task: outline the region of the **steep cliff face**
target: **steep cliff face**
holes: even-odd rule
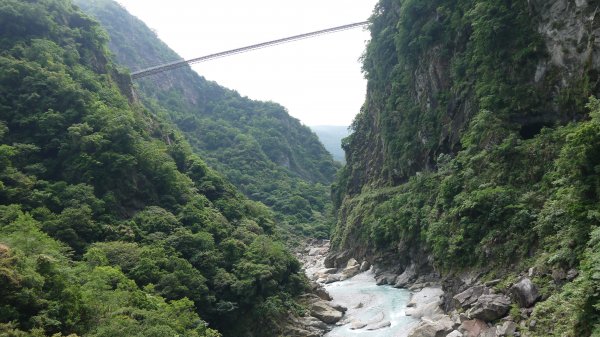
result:
[[[546,72],[545,70],[548,64],[558,67],[572,76],[582,75],[582,69],[592,70],[593,76],[597,77],[597,72],[600,67],[600,28],[600,7],[597,2],[588,0],[580,0],[572,1],[562,0],[546,1],[536,0],[528,2],[533,12],[538,15],[537,30],[543,37],[548,51],[549,57],[545,64],[541,63],[538,67],[535,80],[539,81]]]
[[[581,118],[583,103],[589,95],[598,92],[598,79],[600,39],[600,20],[596,13],[598,6],[588,1],[503,1],[494,3],[482,1],[380,1],[372,19],[372,40],[365,55],[364,69],[369,80],[369,94],[362,111],[353,124],[354,134],[346,145],[349,158],[347,186],[349,194],[355,194],[365,185],[396,185],[418,172],[435,169],[440,154],[455,154],[462,148],[461,139],[470,121],[480,110],[490,110],[506,126],[521,133],[524,138],[531,138],[543,127]]]
[[[595,216],[600,199],[599,165],[600,151],[600,101],[589,97],[600,95],[600,6],[596,1],[380,0],[371,19],[372,38],[364,57],[364,69],[368,82],[367,100],[352,126],[353,134],[344,143],[347,159],[332,192],[338,211],[338,220],[332,242],[335,252],[329,260],[339,264],[351,257],[366,259],[395,273],[408,269],[452,279],[450,291],[465,290],[458,274],[467,270],[484,280],[501,279],[501,285],[510,285],[532,267],[536,284],[543,285],[544,301],[522,319],[545,322],[529,330],[531,336],[589,336],[599,322],[597,290],[600,284],[593,276],[599,267],[591,267],[600,257],[595,251],[599,221]],[[570,283],[564,276],[568,270],[581,270],[580,276]],[[556,308],[565,306],[577,314],[562,315]],[[509,292],[499,285],[496,291]]]

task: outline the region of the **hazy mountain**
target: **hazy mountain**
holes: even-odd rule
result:
[[[340,126],[322,125],[309,127],[316,133],[320,140],[328,151],[332,154],[333,158],[338,161],[344,163],[345,161],[345,157],[344,152],[341,146],[341,142],[343,138],[347,137],[350,133],[347,126]]]

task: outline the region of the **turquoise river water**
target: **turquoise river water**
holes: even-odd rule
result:
[[[408,333],[418,322],[417,320],[405,315],[406,306],[410,298],[410,291],[403,289],[397,289],[390,286],[377,286],[374,275],[370,270],[347,280],[326,285],[326,289],[333,298],[333,302],[338,303],[348,308],[343,320],[346,324],[336,327],[324,336],[329,337],[406,337]]]

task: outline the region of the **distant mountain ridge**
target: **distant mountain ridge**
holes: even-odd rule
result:
[[[345,163],[345,154],[342,148],[342,139],[350,135],[350,131],[348,130],[348,126],[322,125],[318,125],[314,126],[309,126],[317,135],[325,147],[332,155],[335,160],[342,163]]]
[[[330,155],[310,129],[288,114],[285,108],[276,103],[253,101],[200,76],[190,68],[186,67],[138,80],[137,86],[142,102],[154,112],[171,120],[180,128],[196,152],[202,155],[211,166],[222,172],[246,195],[271,207],[284,219],[294,223],[309,222],[321,219],[330,207],[329,187],[338,168]],[[110,47],[119,63],[133,70],[181,59],[178,55],[157,37],[155,33],[141,21],[128,13],[122,6],[111,0],[97,0],[93,1],[75,0],[76,4],[99,20],[110,35]]]

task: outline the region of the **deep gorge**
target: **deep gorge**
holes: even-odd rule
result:
[[[380,0],[369,19],[371,37],[361,61],[368,84],[365,101],[342,143],[346,164],[336,163],[313,132],[276,103],[250,100],[185,68],[133,83],[129,69],[180,59],[150,28],[112,0],[0,0],[0,336],[69,336],[312,337],[361,333],[370,328],[383,334],[398,326],[388,318],[406,319],[412,330],[397,332],[409,337],[600,336],[600,5],[594,0]],[[361,296],[364,289],[398,295],[401,302],[380,319],[352,314],[361,304],[346,309],[329,300],[340,284]],[[321,255],[323,265],[305,275],[304,258]]]

